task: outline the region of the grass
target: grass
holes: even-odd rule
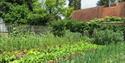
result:
[[[0,37],[0,63],[124,63],[125,61],[125,44],[121,43],[116,44],[104,45],[106,46],[91,44],[91,39],[90,39],[87,37],[82,36],[78,33],[65,32],[67,33],[62,37],[58,37],[53,35],[54,34],[48,33],[44,35],[42,33],[41,35],[31,34],[21,34],[16,36]]]
[[[8,62],[17,63],[37,63],[53,61],[62,61],[59,59],[63,59],[63,60],[68,58],[69,56],[73,54],[78,53],[84,52],[90,49],[96,49],[97,47],[97,45],[94,45],[90,43],[90,39],[86,37],[81,36],[79,33],[73,33],[67,32],[64,37],[57,37],[52,34],[49,33],[45,35],[41,35],[29,34],[14,36],[2,37],[0,39],[0,52],[1,50],[0,59],[0,63],[10,63]]]
[[[69,45],[74,44],[78,42],[84,41],[85,42],[90,42],[88,41],[89,39],[85,37],[81,37],[80,34],[76,33],[68,33],[63,37],[57,37],[50,33],[45,34],[47,35],[44,35],[40,34],[42,35],[28,34],[15,36],[1,37],[0,38],[0,51],[3,51],[1,52],[6,51],[12,51],[19,50],[30,49],[39,48],[40,50],[40,48],[44,49],[49,48],[56,46],[62,46],[64,44],[71,44]]]
[[[77,43],[73,45],[74,44],[70,45],[62,45],[65,47],[60,47],[52,48],[44,50],[36,50],[38,49],[33,50],[29,50],[25,51],[27,50],[19,52],[14,52],[6,53],[2,54],[1,58],[1,62],[5,61],[6,62],[22,63],[34,63],[47,62],[48,63],[50,61],[57,61],[55,62],[61,61],[66,59],[70,59],[70,57],[69,56],[76,53],[77,52],[83,52],[89,49],[95,48],[98,46],[96,45],[89,44],[85,43],[87,44],[81,42]],[[20,53],[25,52],[23,54]],[[21,56],[19,55],[21,54]]]
[[[115,44],[111,45],[105,46],[101,48],[97,48],[96,50],[92,50],[88,51],[81,55],[75,57],[75,58],[65,61],[59,62],[62,63],[73,63],[71,62],[76,63],[124,63],[125,61],[125,44],[118,44],[114,45]]]
[[[1,33],[0,31],[0,36],[2,36],[7,37],[8,35],[8,33]]]

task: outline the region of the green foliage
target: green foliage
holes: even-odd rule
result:
[[[94,43],[97,44],[103,45],[112,43],[116,43],[120,41],[123,41],[124,36],[123,32],[124,34],[124,26],[122,25],[121,24],[124,23],[124,18],[118,18],[110,17],[106,17],[106,18],[98,20],[94,20],[90,22],[86,23],[76,21],[72,20],[65,20],[59,21],[52,25],[52,33],[53,31],[54,35],[63,36],[65,34],[65,30],[68,30],[72,32],[76,32],[80,33],[85,36],[87,36],[94,39]],[[119,22],[121,23],[120,25]],[[112,23],[113,22],[115,23]]]
[[[22,63],[37,63],[46,62],[44,63],[48,62],[47,63],[51,61],[56,61],[54,60],[59,61],[61,61],[59,60],[67,57],[67,56],[71,56],[69,55],[79,51],[80,52],[84,51],[88,49],[95,48],[98,46],[96,45],[88,44],[86,43],[84,44],[80,42],[76,43],[78,44],[71,44],[73,45],[66,44],[62,46],[64,47],[60,47],[56,46],[56,48],[51,48],[44,50],[38,51],[40,50],[27,50],[25,51],[26,50],[22,51],[22,52],[25,52],[24,53],[24,57],[18,58],[17,55],[21,53],[21,50],[20,52],[14,53],[16,52],[12,53],[7,54],[9,53],[3,54],[0,58],[0,62],[2,63],[3,62],[7,62]],[[81,47],[82,46],[84,47]]]
[[[13,35],[6,37],[1,37],[0,40],[0,50],[3,51],[8,51],[19,50],[28,49],[39,48],[43,47],[44,50],[44,46],[46,48],[52,47],[50,46],[54,46],[54,44],[60,45],[63,44],[67,43],[68,44],[72,44],[70,43],[74,44],[73,43],[81,41],[81,40],[86,41],[87,41],[87,39],[83,39],[83,38],[79,33],[75,33],[67,32],[66,30],[66,34],[62,37],[58,37],[57,35],[57,37],[50,33],[44,34],[46,35],[43,34],[39,35],[27,33],[23,34],[19,34],[15,35],[17,36]]]
[[[103,21],[110,22],[124,22],[125,20],[124,18],[118,17],[107,17],[103,18]]]
[[[72,33],[68,31],[67,31],[65,35],[63,36],[65,37],[57,37],[52,34],[49,33],[45,35],[41,35],[29,34],[14,36],[2,37],[0,39],[0,50],[2,54],[0,54],[0,63],[4,63],[5,61],[5,63],[9,62],[18,63],[35,63],[44,62],[48,62],[52,60],[53,61],[58,59],[59,60],[62,58],[62,59],[68,57],[66,56],[70,56],[70,55],[75,53],[76,52],[83,52],[92,48],[96,48],[97,46],[98,45],[94,45],[89,43],[90,39],[86,37],[82,37],[79,33]],[[13,51],[14,52],[9,52],[9,51]],[[57,58],[61,58],[59,59]]]
[[[103,45],[107,44],[106,45],[108,44],[115,43],[123,41],[123,36],[122,32],[117,31],[115,32],[111,30],[104,30],[102,31],[96,31],[96,33],[95,33],[93,38],[94,40],[95,45],[96,44]]]
[[[115,4],[118,2],[124,2],[125,0],[99,0],[97,4],[99,6],[109,6],[109,4],[110,2],[110,5]],[[116,3],[116,1],[117,1],[117,2]]]
[[[69,6],[74,8],[74,10],[82,9],[81,8],[81,0],[68,0],[69,2]]]
[[[68,7],[65,7],[65,0],[46,0],[45,3],[46,7],[44,8],[47,10],[48,14],[53,16],[54,18],[55,16],[55,20],[61,19],[62,16],[67,17],[69,17],[73,9]]]
[[[114,3],[115,3],[116,0],[103,0],[99,0],[97,4],[99,6],[109,6],[109,1],[110,1],[110,5]]]
[[[61,36],[65,34],[65,30],[66,30],[72,26],[72,22],[69,20],[61,20],[53,22],[52,22],[51,26],[52,28],[52,32],[55,34],[53,35]]]
[[[11,4],[9,3],[4,2],[0,2],[0,15],[1,17],[3,13],[7,13],[10,9],[11,8]]]
[[[84,34],[85,30],[87,30],[91,36],[93,34],[93,30],[99,28],[100,28],[100,24],[99,24],[95,22],[88,23],[84,22],[79,22],[74,20],[66,19],[65,20],[61,20],[60,22],[60,20],[55,22],[55,23],[52,24],[52,32],[56,35],[63,35],[65,32],[65,30],[70,30],[72,32],[78,32],[82,34]]]
[[[29,12],[28,7],[27,9],[25,5],[19,6],[21,5],[13,5],[9,11],[9,12],[3,15],[3,16],[5,23],[10,23],[11,24],[16,23],[23,24],[27,23],[27,16]]]
[[[72,8],[65,7],[65,0],[58,0],[60,1],[52,0],[46,0],[44,4],[43,2],[43,4],[41,7],[41,3],[38,2],[38,0],[33,1],[35,0],[33,0],[32,4],[33,8],[33,11],[30,11],[25,1],[23,0],[22,3],[23,4],[18,4],[18,1],[17,0],[13,0],[11,1],[1,1],[0,4],[0,9],[1,7],[0,12],[0,17],[2,17],[6,23],[12,24],[14,23],[19,24],[23,24],[38,25],[46,25],[50,22],[54,20],[56,20],[61,19],[62,15],[63,17],[67,17],[70,16],[71,11],[72,13]]]
[[[70,59],[65,61],[59,62],[62,63],[67,63],[71,62],[78,63],[124,63],[125,62],[124,58],[125,59],[124,55],[125,51],[124,52],[125,48],[125,44],[121,43],[123,44],[115,44],[114,46],[114,44],[102,47],[100,48],[99,46],[97,49],[93,49],[82,54],[76,56],[72,59]]]
[[[104,18],[103,18],[90,20],[90,22],[103,23],[107,22],[108,23],[121,23],[125,21],[125,18],[117,17],[112,16],[108,16]]]

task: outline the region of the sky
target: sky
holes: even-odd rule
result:
[[[95,7],[97,3],[99,0],[81,0],[81,8],[83,9],[88,8]]]

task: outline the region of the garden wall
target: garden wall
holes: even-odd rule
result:
[[[88,20],[96,18],[94,17],[99,18],[100,16],[101,11],[102,13],[102,7],[93,7],[95,8],[91,8],[80,10],[74,11],[72,15],[70,16],[74,19],[79,20]]]
[[[77,10],[72,13],[71,18],[77,20],[90,20],[96,18],[102,18],[108,16],[112,16],[121,17],[125,17],[125,2],[121,3],[120,3],[115,6],[109,7],[102,7],[104,6],[90,8],[81,10]]]

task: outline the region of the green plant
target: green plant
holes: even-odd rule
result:
[[[124,18],[118,17],[107,17],[103,19],[107,22],[124,22],[125,20]]]
[[[3,63],[1,62],[6,62],[23,63],[33,63],[46,62],[46,61],[48,62],[52,60],[53,61],[58,59],[59,58],[63,58],[65,59],[66,57],[72,55],[70,54],[75,54],[77,52],[83,52],[92,48],[96,48],[98,46],[96,45],[90,44],[90,39],[88,37],[84,37],[79,33],[73,33],[69,31],[66,31],[65,35],[62,37],[55,36],[52,34],[48,33],[44,35],[44,34],[39,35],[31,34],[24,34],[13,36],[4,37],[0,37],[0,52],[1,50],[0,58],[0,62]]]
[[[122,32],[118,31],[114,32],[113,30],[103,30],[99,31],[96,31],[96,32],[93,37],[95,45],[96,44],[105,45],[106,44],[117,43],[121,41],[123,41],[123,36]]]
[[[125,62],[124,58],[125,59],[124,55],[125,51],[124,52],[125,48],[125,44],[121,43],[117,43],[119,44],[113,44],[102,47],[100,48],[99,46],[97,49],[93,49],[86,52],[80,55],[75,56],[73,59],[70,59],[65,61],[65,60],[59,63],[67,63],[71,62],[78,63],[116,63],[114,62],[119,63],[124,63]]]
[[[72,32],[77,32],[83,34],[84,32],[88,27],[87,23],[80,22],[74,21],[76,20],[65,19],[64,20],[60,20],[55,22],[51,25],[52,27],[52,32],[56,35],[63,35],[65,32],[65,30],[70,30]]]
[[[38,35],[31,33],[33,34],[29,33],[20,33],[15,35],[14,33],[14,35],[10,35],[7,37],[0,37],[0,49],[2,52],[5,51],[7,51],[19,50],[28,49],[39,48],[43,47],[43,49],[46,48],[50,48],[48,47],[54,46],[54,44],[60,45],[63,44],[68,44],[66,43],[72,44],[76,42],[78,42],[82,40],[85,40],[86,42],[87,38],[86,40],[82,38],[85,38],[83,37],[78,33],[72,33],[68,31],[66,31],[65,35],[61,37],[55,36],[51,33],[44,34]]]

